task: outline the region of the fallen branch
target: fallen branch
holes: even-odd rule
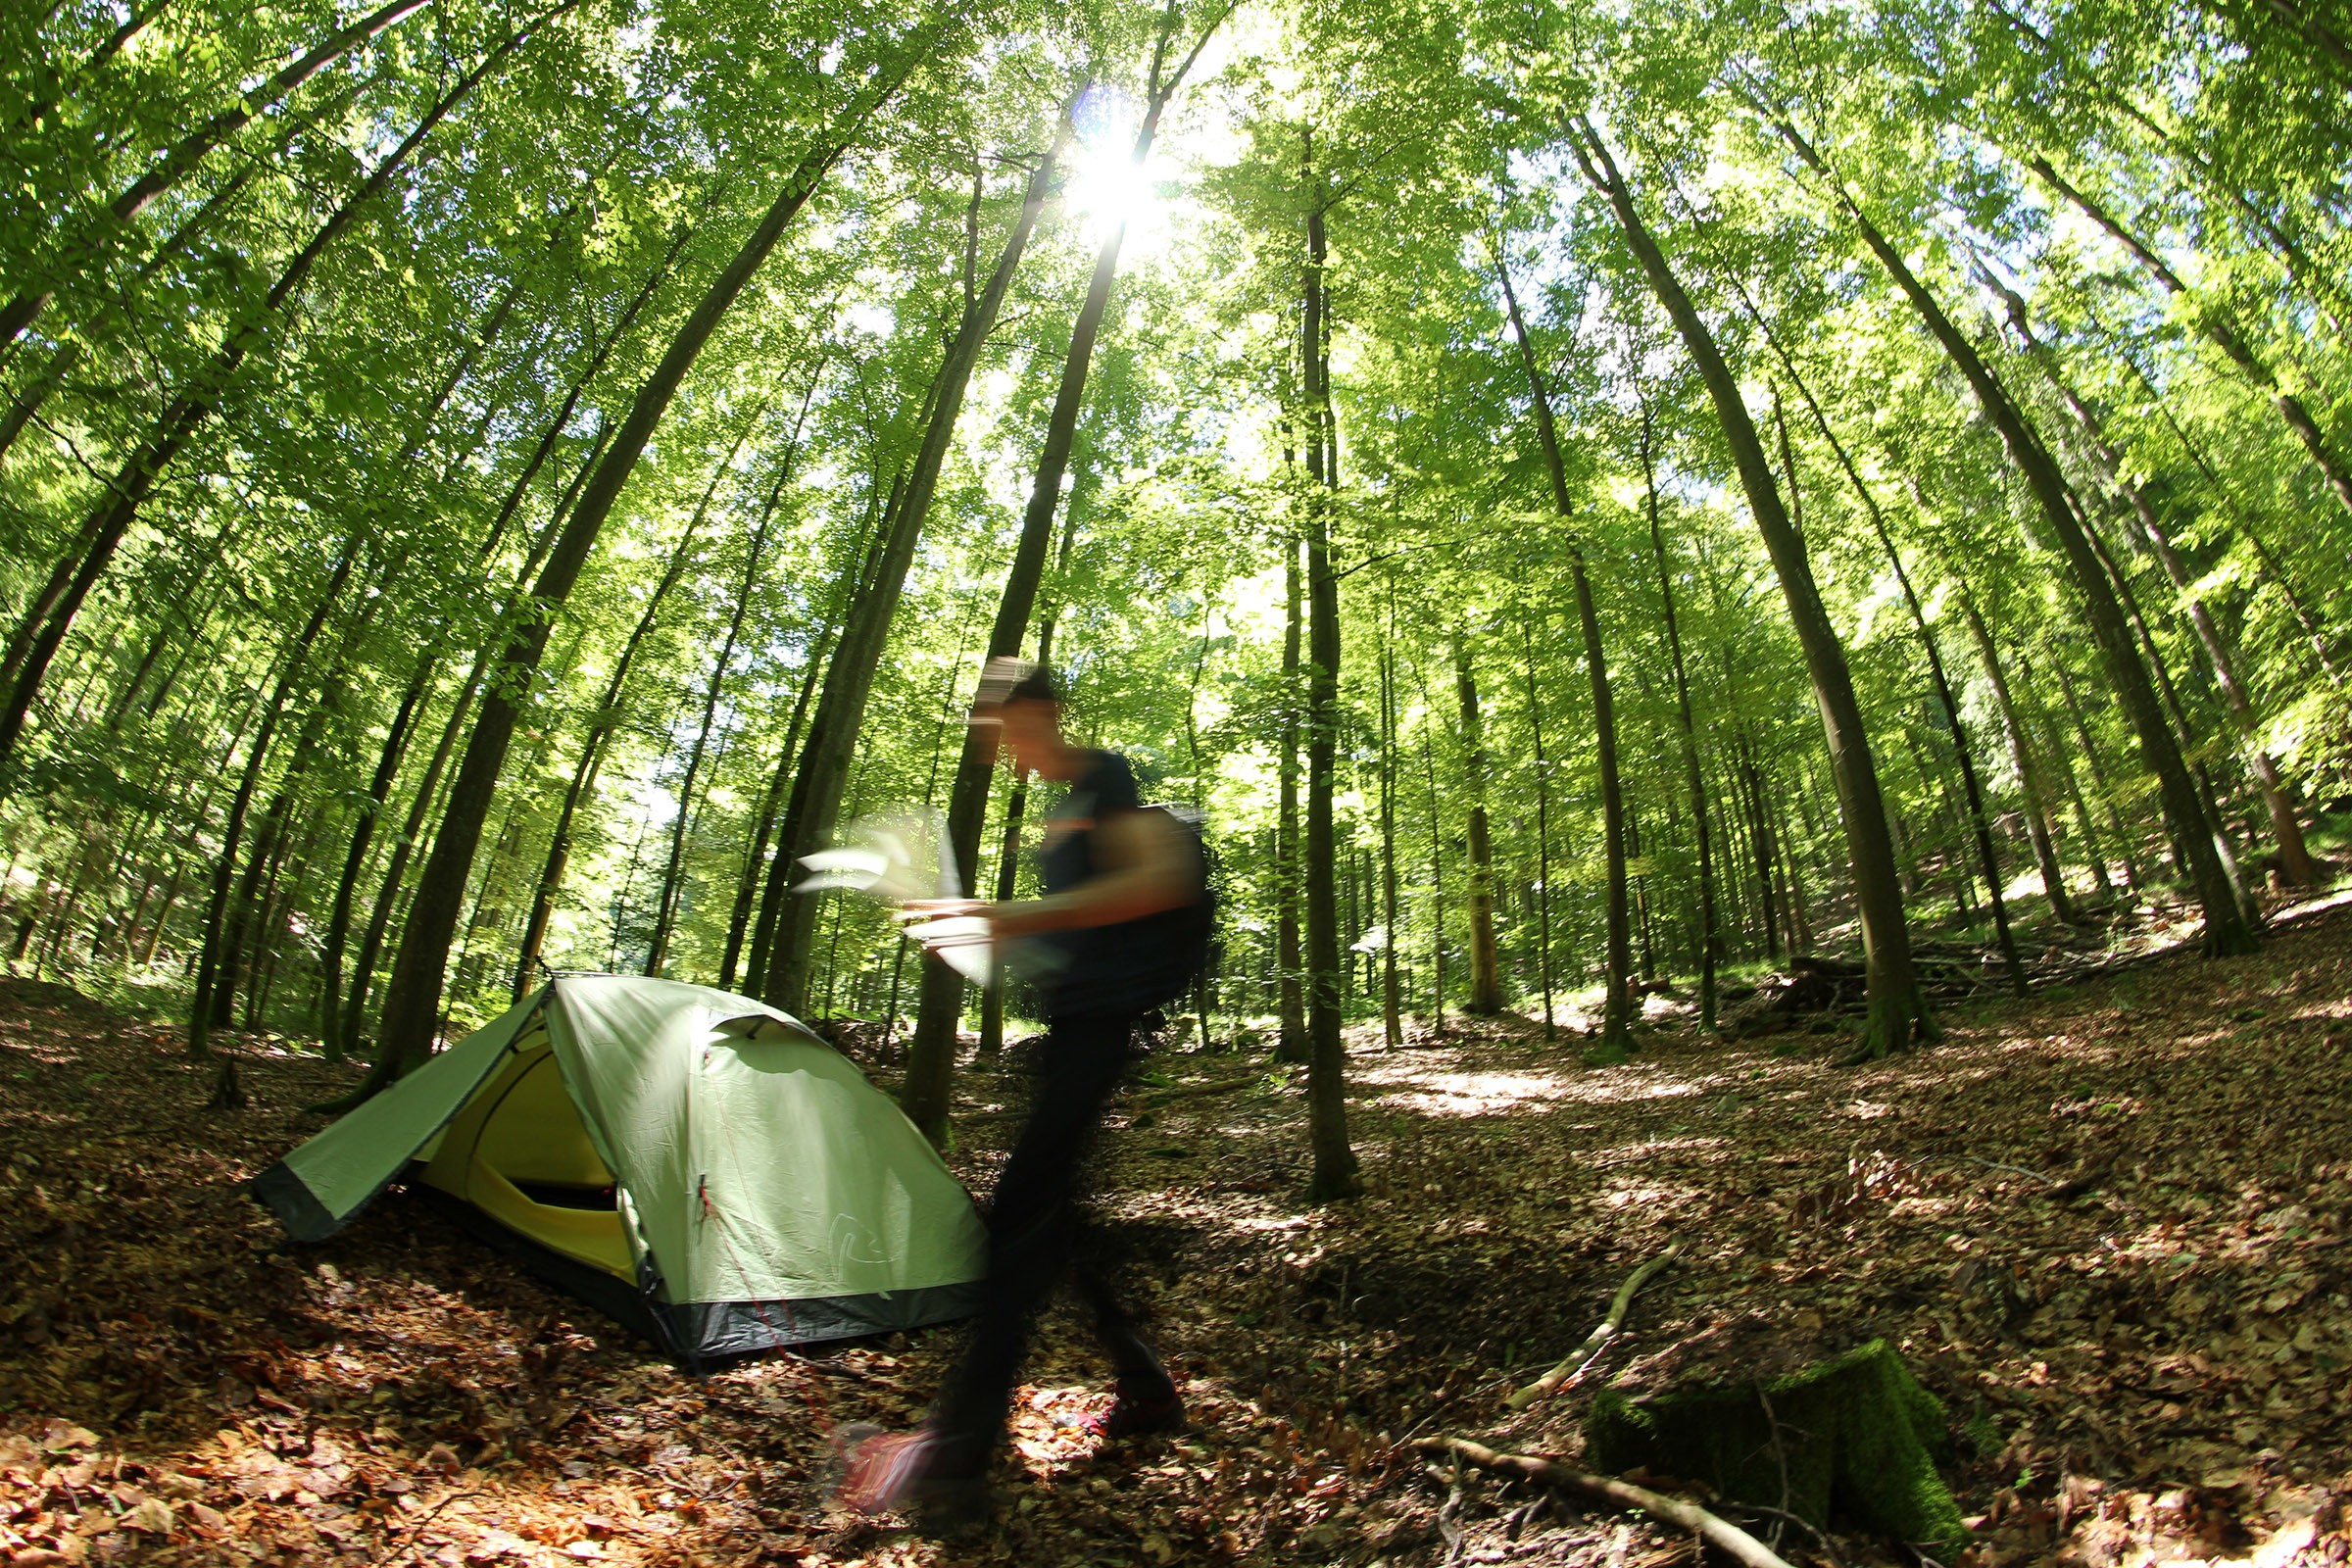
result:
[[[1619,1332],[1633,1298],[1649,1279],[1669,1265],[1679,1253],[1679,1241],[1638,1268],[1618,1290],[1602,1322],[1574,1350],[1532,1383],[1508,1396],[1504,1404],[1514,1412],[1556,1390],[1591,1363]]]
[[[1561,1488],[1642,1510],[1658,1519],[1694,1532],[1749,1568],[1790,1568],[1789,1564],[1753,1536],[1703,1508],[1614,1478],[1584,1473],[1544,1458],[1498,1452],[1464,1438],[1427,1438],[1418,1445],[1425,1451],[1446,1453],[1486,1469],[1534,1483]]]

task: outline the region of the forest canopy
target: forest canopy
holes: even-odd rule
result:
[[[1808,952],[1855,980],[1857,1057],[1933,1038],[1938,976],[2023,987],[2064,934],[2135,908],[2228,955],[2258,945],[2264,893],[2321,880],[2320,811],[2347,788],[2352,412],[2352,41],[2310,0],[1888,0],[1857,5],[1352,3],[661,5],[658,0],[52,1],[2,21],[0,290],[0,815],[15,963],[214,1030],[270,1030],[397,1074],[557,970],[639,971],[739,989],[801,1015],[911,1021],[908,1112],[942,1137],[960,1030],[993,1054],[1025,1004],[911,958],[878,907],[791,894],[796,862],[867,811],[917,801],[942,809],[974,890],[1019,889],[1029,786],[967,745],[963,717],[984,657],[1023,653],[1066,670],[1075,731],[1135,760],[1149,799],[1198,808],[1217,859],[1222,957],[1190,1004],[1201,1039],[1314,1061],[1318,1190],[1352,1182],[1337,1080],[1343,1024],[1377,1017],[1391,1045],[1456,1012],[1523,1011],[1598,1062],[1623,1053],[1646,984],[1689,984],[1714,1026],[1720,974]]]

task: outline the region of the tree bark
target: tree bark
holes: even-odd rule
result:
[[[1455,638],[1456,696],[1461,717],[1462,764],[1464,774],[1469,866],[1470,988],[1464,1010],[1475,1015],[1495,1015],[1502,1010],[1499,963],[1496,950],[1492,847],[1486,803],[1488,766],[1475,675],[1465,638]]]
[[[1959,596],[1963,612],[1991,691],[2013,765],[2018,770],[2029,840],[2054,914],[2065,923],[2076,924],[2079,918],[2063,889],[2063,868],[2056,858],[2051,825],[2052,810],[2039,769],[2018,712],[1996,645],[1972,597],[1964,588]]]
[[[1387,633],[1380,651],[1381,746],[1378,762],[1381,817],[1380,889],[1384,937],[1382,948],[1381,994],[1384,1044],[1391,1052],[1403,1046],[1401,988],[1398,956],[1398,911],[1396,818],[1397,715],[1395,662],[1395,596],[1393,579],[1388,586]],[[1548,1039],[1550,1026],[1548,916],[1544,919],[1545,950],[1542,955]],[[1539,812],[1542,816],[1541,740],[1539,720]]]
[[[1276,887],[1279,978],[1277,1062],[1303,1065],[1311,1056],[1307,1036],[1302,930],[1299,911],[1302,889],[1300,805],[1304,600],[1299,562],[1301,539],[1288,536],[1284,542],[1285,621],[1282,697],[1278,758],[1278,814]]]
[[[1332,1201],[1356,1197],[1361,1187],[1348,1133],[1336,878],[1337,842],[1334,804],[1342,647],[1338,584],[1329,544],[1330,496],[1338,488],[1336,429],[1330,384],[1325,189],[1314,168],[1310,132],[1300,173],[1309,193],[1302,340],[1306,402],[1316,421],[1317,440],[1310,446],[1304,570],[1307,590],[1306,789],[1303,857],[1307,984],[1309,1135],[1313,1164],[1307,1195],[1310,1201]]]
[[[1701,1027],[1710,1032],[1717,1028],[1718,991],[1716,971],[1722,949],[1707,791],[1703,778],[1669,567],[1660,525],[1651,409],[1645,392],[1641,395],[1641,457],[1643,468],[1645,507],[1653,557],[1657,566],[1677,705],[1678,735],[1685,764],[1686,782],[1692,804],[1695,846],[1698,860],[1700,933],[1698,942]]]

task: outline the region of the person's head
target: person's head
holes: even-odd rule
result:
[[[1068,751],[1060,733],[1061,695],[1058,683],[1049,666],[1016,658],[993,658],[984,669],[972,712],[972,723],[993,728],[1018,767],[1053,779],[1062,776]]]

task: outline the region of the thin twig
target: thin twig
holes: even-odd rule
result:
[[[1572,1380],[1595,1359],[1620,1331],[1634,1295],[1653,1276],[1674,1261],[1680,1250],[1679,1241],[1638,1268],[1618,1290],[1602,1322],[1571,1352],[1534,1382],[1509,1396],[1504,1402],[1509,1410],[1518,1411]]]
[[[1723,1505],[1743,1512],[1750,1512],[1799,1526],[1814,1538],[1821,1550],[1835,1568],[1844,1568],[1843,1561],[1829,1535],[1800,1514],[1769,1506],[1726,1499]]]
[[[1779,1508],[1772,1510],[1776,1518],[1770,1544],[1777,1551],[1781,1544],[1782,1528],[1777,1518],[1785,1515],[1790,1501],[1790,1487],[1786,1446],[1782,1438],[1782,1429],[1764,1385],[1759,1380],[1752,1387],[1768,1421],[1772,1448],[1777,1462],[1781,1484]]]

